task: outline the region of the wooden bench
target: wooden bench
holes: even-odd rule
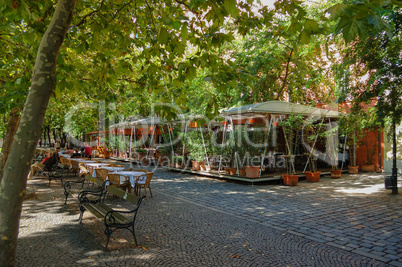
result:
[[[73,181],[67,181],[64,183],[64,187],[65,203],[63,204],[67,204],[67,200],[69,195],[71,195],[78,198],[80,193],[84,191],[88,191],[94,193],[91,197],[91,201],[98,199],[101,201],[103,201],[106,195],[106,184],[107,183],[102,180],[92,177],[92,175],[85,175],[85,177],[81,178],[79,179],[81,180]],[[93,185],[97,185],[99,188],[92,190],[83,190],[85,182],[92,183]]]
[[[44,166],[42,172],[44,179],[48,179],[49,181],[48,187],[49,186],[50,186],[52,180],[55,179],[60,179],[62,185],[63,187],[63,178],[61,173],[61,169],[59,169],[57,165],[56,163],[53,167]]]
[[[138,246],[134,227],[135,222],[137,213],[141,203],[144,196],[142,197],[135,196],[122,190],[109,185],[105,187],[107,192],[119,197],[119,198],[124,199],[134,205],[133,209],[128,211],[120,210],[115,210],[111,207],[101,201],[91,202],[88,197],[91,193],[83,191],[80,195],[79,200],[80,201],[79,205],[81,213],[80,212],[79,223],[81,223],[84,212],[87,211],[91,212],[96,218],[103,220],[105,227],[104,233],[106,234],[107,238],[106,244],[104,250],[106,251],[112,233],[118,229],[125,229],[129,230],[132,234],[136,245]]]

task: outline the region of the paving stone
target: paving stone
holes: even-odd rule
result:
[[[36,187],[38,198],[24,201],[17,255],[17,266],[87,266],[91,265],[110,266],[322,266],[377,266],[398,265],[401,246],[402,212],[395,212],[401,207],[401,198],[348,195],[328,187],[318,190],[311,184],[292,187],[265,184],[252,186],[157,169],[151,184],[154,197],[145,199],[137,218],[136,232],[140,247],[131,246],[132,236],[128,231],[119,231],[113,234],[111,240],[111,250],[103,252],[105,240],[102,222],[91,219],[91,215],[86,215],[81,225],[77,223],[79,211],[76,202],[63,206],[63,194],[59,184],[46,185],[46,181],[35,179],[29,181],[29,186]],[[116,199],[107,199],[114,205],[124,208],[128,205]],[[332,183],[340,182],[327,179]]]

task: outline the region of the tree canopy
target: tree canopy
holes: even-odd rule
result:
[[[191,111],[194,105],[198,111],[213,115],[222,107],[234,105],[240,100],[246,103],[287,97],[291,100],[308,103],[317,98],[323,99],[335,92],[331,84],[333,75],[325,65],[324,55],[329,56],[328,44],[338,45],[336,36],[341,33],[347,45],[351,47],[379,33],[392,39],[393,25],[384,20],[380,10],[388,10],[394,6],[401,7],[401,2],[396,0],[336,1],[316,10],[298,1],[278,0],[273,11],[266,7],[256,8],[253,1],[220,0],[216,1],[196,0],[185,1],[135,0],[90,0],[86,1],[56,0],[31,1],[21,0],[6,1],[0,0],[0,44],[6,48],[0,59],[0,109],[9,115],[14,107],[23,108],[20,122],[11,147],[10,153],[0,174],[0,218],[4,223],[0,229],[0,259],[7,267],[14,264],[18,225],[29,166],[37,143],[42,133],[44,123],[51,123],[61,128],[63,113],[80,102],[97,103],[103,100],[111,116],[148,115],[154,102],[174,103],[186,111]],[[161,106],[157,111],[161,116],[174,116],[169,107]],[[97,109],[92,108],[83,115],[95,114]],[[82,131],[77,121],[74,131]],[[200,96],[206,97],[205,101],[200,101]],[[91,121],[87,126],[92,125],[97,121]],[[385,78],[388,72],[382,72]]]

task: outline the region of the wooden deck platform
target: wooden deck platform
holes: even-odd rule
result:
[[[265,176],[257,178],[250,178],[242,176],[227,175],[222,170],[219,174],[217,171],[213,172],[201,171],[197,171],[187,168],[188,169],[169,167],[165,167],[170,171],[172,171],[192,174],[209,177],[214,178],[232,180],[236,181],[240,181],[253,184],[255,183],[259,183],[273,181],[281,181],[282,179],[281,175]],[[328,172],[321,172],[321,176],[330,175],[330,171],[326,171]],[[303,173],[297,173],[298,176],[299,174],[299,179],[301,178],[305,178],[305,174]],[[347,170],[343,170],[342,173],[347,172]]]

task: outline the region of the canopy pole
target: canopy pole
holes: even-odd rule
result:
[[[343,158],[341,166],[341,169],[343,169],[344,162],[345,158],[346,145],[347,139],[347,134],[345,134],[345,140],[343,150]]]
[[[113,149],[113,156],[116,157],[117,157],[117,128],[115,128],[115,130],[113,132],[113,142],[115,149]]]
[[[172,142],[171,131],[170,125],[168,122],[167,126],[168,124],[168,130],[170,142],[172,155],[172,159],[173,161],[174,151]]]
[[[130,135],[130,139],[129,152],[129,157],[131,160],[132,156],[132,146],[133,132],[133,127],[131,127]]]
[[[207,163],[210,168],[209,159],[208,161],[208,156],[205,143],[203,135],[203,132],[201,126],[199,126],[199,130],[200,130],[203,143],[205,154]]]
[[[309,161],[312,155],[313,150],[315,147],[316,142],[318,138],[318,134],[317,134],[312,147],[310,151],[310,153],[305,166],[303,172],[303,173],[305,172],[307,167],[309,163]],[[324,116],[321,121],[321,123],[318,130],[319,132],[321,129],[321,127],[324,120]]]
[[[232,137],[234,142],[236,142],[235,137],[234,126],[232,117],[230,115],[229,119],[230,117],[230,122],[232,130]],[[239,169],[237,157],[238,152],[236,149],[235,154],[235,162],[237,171],[236,173],[239,177]]]
[[[183,141],[182,155],[183,161],[182,159],[182,164],[184,163],[185,155],[185,142]],[[188,124],[186,121],[185,119],[185,127],[184,138],[187,138],[187,134],[188,126],[189,122]],[[187,166],[187,164],[184,165]]]
[[[290,148],[288,140],[286,134],[284,127],[282,127],[283,132],[284,134],[286,145],[288,149],[289,155],[289,166],[292,170],[293,168],[293,173],[295,173],[294,164],[293,159],[290,157],[292,157]],[[281,116],[279,117],[281,122],[283,121]]]
[[[153,124],[152,123],[150,128],[152,128],[151,139],[149,143],[147,154],[147,159],[149,159],[149,155],[152,148],[153,149],[155,142],[155,125]]]
[[[221,151],[219,165],[218,169],[218,173],[219,173],[221,169],[222,159],[222,152],[223,148],[225,145],[226,128],[226,117],[224,117],[224,126],[222,136],[222,142]]]
[[[262,156],[260,167],[259,173],[259,177],[261,177],[262,169],[264,160],[266,156],[268,147],[268,140],[271,128],[272,123],[272,119],[273,115],[271,115],[270,118],[270,122],[268,126],[266,138],[264,142],[265,142],[265,147],[264,152]]]

